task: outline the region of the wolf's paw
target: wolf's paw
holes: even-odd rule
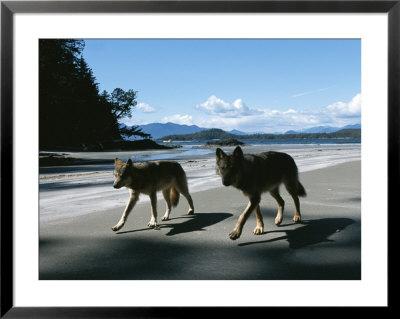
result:
[[[263,234],[264,231],[263,228],[264,227],[256,226],[253,232],[255,235],[259,235]]]
[[[283,218],[282,216],[278,216],[280,217],[276,217],[275,220],[275,225],[279,226],[282,222]]]
[[[191,209],[189,210],[187,215],[194,215],[194,210]]]
[[[152,220],[148,223],[148,227],[154,228],[157,227],[157,222],[153,220]]]
[[[301,216],[295,216],[294,215],[293,220],[295,223],[300,223],[301,221]]]
[[[118,224],[116,225],[111,228],[114,232],[120,230],[121,229],[123,225],[120,225]]]
[[[241,234],[241,231],[237,230],[233,230],[229,235],[230,239],[235,240],[239,238]]]
[[[167,216],[163,216],[161,219],[161,221],[165,221],[169,220],[169,217]]]

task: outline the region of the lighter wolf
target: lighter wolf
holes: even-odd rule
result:
[[[157,227],[157,191],[162,191],[166,204],[166,211],[164,215],[161,219],[163,221],[168,220],[171,212],[171,206],[176,207],[179,201],[179,192],[187,199],[189,206],[188,215],[194,214],[193,202],[188,189],[186,174],[179,163],[172,161],[163,161],[145,162],[133,163],[129,158],[125,164],[120,159],[116,158],[114,162],[114,182],[113,187],[118,189],[124,186],[128,188],[130,192],[130,197],[123,213],[118,223],[112,227],[112,231],[118,231],[123,227],[130,213],[138,200],[141,193],[149,195],[151,202],[151,218],[148,224],[149,227]]]

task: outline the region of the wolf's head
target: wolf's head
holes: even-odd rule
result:
[[[240,177],[241,176],[243,159],[244,157],[242,149],[238,145],[232,154],[226,154],[222,149],[218,148],[216,150],[216,168],[217,174],[221,175],[223,185],[228,186],[233,185],[233,186],[237,184]]]
[[[120,159],[116,158],[114,162],[114,182],[113,187],[117,189],[118,189],[124,186],[131,184],[131,177],[132,179],[130,172],[133,164],[131,159],[128,159],[126,163],[123,163]]]

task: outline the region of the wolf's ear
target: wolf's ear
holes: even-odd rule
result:
[[[243,152],[240,146],[237,146],[234,151],[233,153],[234,157],[238,158],[242,158],[244,156],[243,153]]]
[[[126,163],[129,167],[130,166],[132,165],[132,160],[129,158]]]
[[[223,151],[222,149],[218,148],[216,150],[216,157],[219,159],[225,157],[226,155]]]

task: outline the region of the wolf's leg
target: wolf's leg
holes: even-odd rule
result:
[[[193,215],[194,213],[194,208],[193,201],[191,196],[188,192],[186,193],[182,193],[183,196],[187,199],[189,206],[188,215]]]
[[[264,228],[263,218],[260,209],[260,205],[258,205],[255,211],[256,218],[257,224],[257,225],[253,232],[257,235],[263,234],[264,231],[263,226]]]
[[[152,192],[149,196],[150,196],[151,204],[151,218],[148,224],[149,227],[157,227],[157,197],[156,192]]]
[[[117,231],[123,227],[129,215],[139,198],[139,194],[134,192],[133,190],[130,190],[130,197],[123,213],[118,223],[114,226],[112,228],[113,231]]]
[[[189,192],[186,180],[180,182],[178,182],[176,186],[176,189],[185,197],[188,202],[189,206],[188,215],[190,215],[194,214],[194,210],[193,201],[191,196],[189,193]]]
[[[278,205],[278,210],[277,215],[275,219],[275,223],[276,225],[280,225],[283,219],[284,204],[284,200],[282,198],[279,193],[279,189],[278,187],[270,191],[271,196],[277,201]]]
[[[229,234],[229,237],[233,240],[234,240],[240,237],[243,227],[247,219],[254,210],[255,209],[256,209],[259,204],[261,198],[260,194],[255,194],[257,195],[252,195],[248,204],[246,208],[240,216],[233,231]]]
[[[169,216],[171,212],[171,207],[170,192],[170,188],[166,189],[165,188],[162,192],[166,203],[166,210],[165,214],[161,219],[161,221],[165,221],[169,219]]]
[[[295,210],[293,220],[296,224],[297,223],[301,222],[300,205],[299,199],[297,193],[297,178],[296,181],[290,182],[285,182],[285,186],[287,190],[292,197],[294,201],[295,206]]]
[[[300,202],[298,197],[297,194],[291,194],[292,197],[294,201],[295,205],[295,211],[293,219],[294,222],[297,223],[301,222],[300,206]]]

